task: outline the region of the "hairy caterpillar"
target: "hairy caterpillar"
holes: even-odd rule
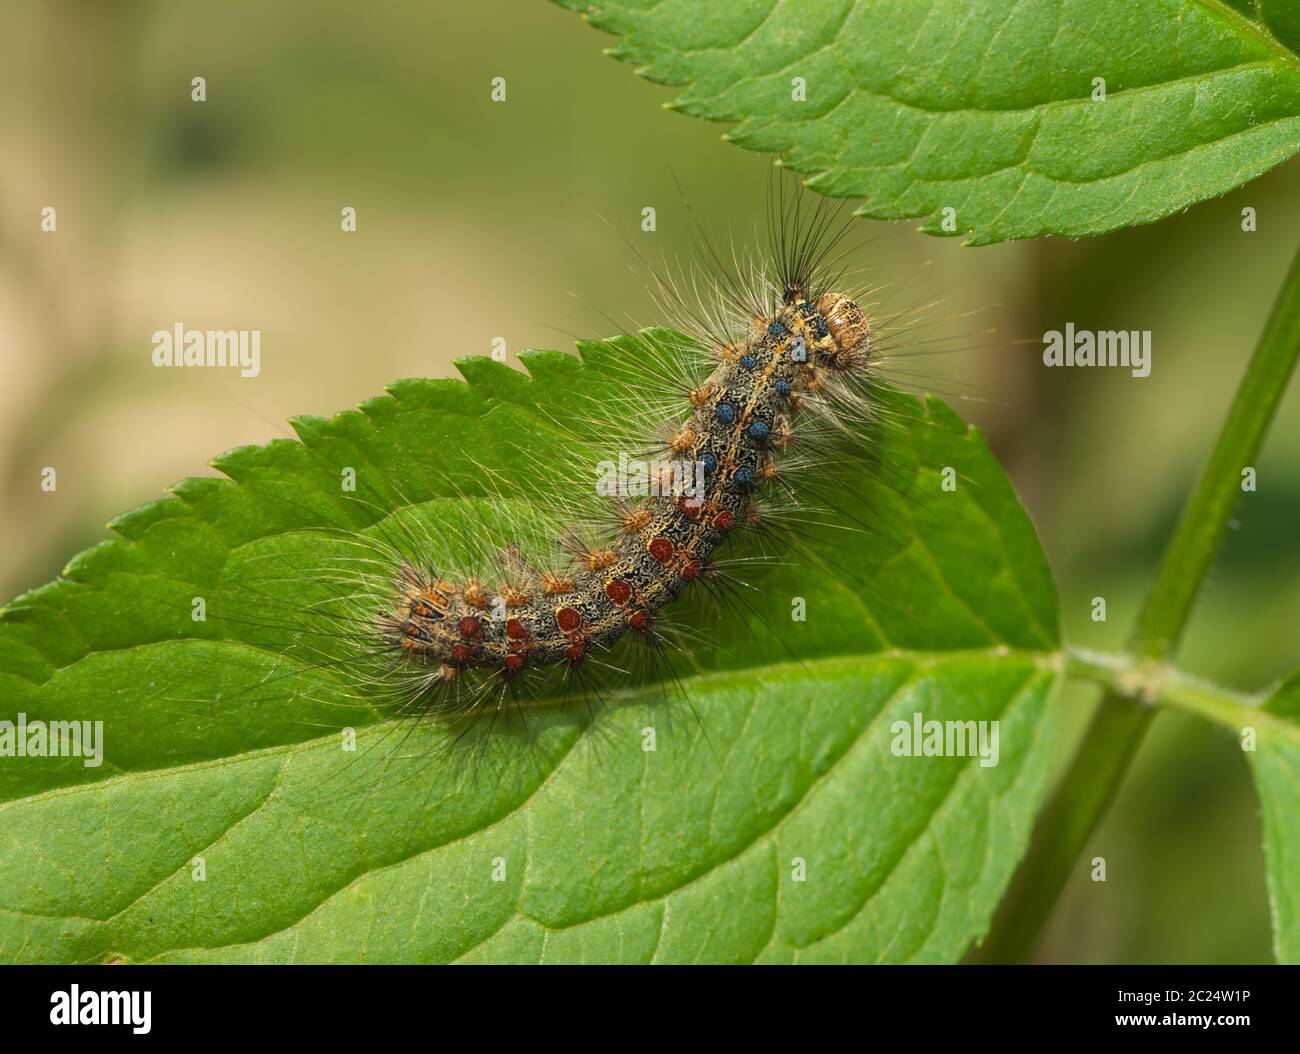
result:
[[[706,482],[702,495],[690,487],[666,487],[691,492],[656,496],[622,508],[620,536],[601,549],[578,544],[575,574],[537,573],[516,557],[512,577],[497,587],[507,616],[499,621],[482,617],[490,606],[490,592],[474,578],[458,584],[406,564],[401,571],[401,599],[392,617],[383,621],[382,630],[413,658],[437,664],[437,676],[452,680],[471,667],[486,667],[512,678],[527,666],[582,663],[590,647],[609,649],[628,632],[652,632],[655,614],[695,579],[712,574],[711,556],[730,532],[756,520],[753,493],[780,473],[775,455],[794,440],[792,421],[802,399],[814,398],[843,374],[865,366],[869,357],[869,328],[861,308],[846,295],[809,287],[809,276],[795,274],[783,285],[776,311],[755,316],[750,337],[716,350],[721,362],[708,378],[690,392],[691,415],[667,443],[673,455],[688,456]]]
[[[755,609],[753,575],[793,551],[836,569],[839,554],[821,544],[827,524],[843,532],[888,533],[849,499],[870,478],[914,501],[879,440],[890,413],[877,379],[909,313],[873,313],[864,292],[845,286],[842,242],[853,221],[825,200],[808,206],[801,192],[772,198],[767,258],[746,268],[723,265],[720,253],[706,249],[704,278],[675,278],[653,269],[659,298],[677,328],[579,347],[609,380],[600,391],[564,388],[542,427],[519,422],[502,407],[487,442],[410,466],[402,481],[368,472],[351,504],[364,508],[367,523],[318,528],[283,552],[244,551],[229,577],[239,583],[221,605],[229,622],[254,626],[286,654],[345,679],[350,707],[387,706],[403,718],[497,719],[540,703],[580,697],[589,704],[653,674],[670,683],[682,662],[699,670],[717,642],[702,634],[698,612],[679,612],[692,594],[760,625],[795,659],[799,654]],[[646,495],[600,494],[597,463],[628,455],[652,467]]]

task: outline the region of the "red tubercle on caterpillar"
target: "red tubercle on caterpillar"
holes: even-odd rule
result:
[[[687,518],[694,521],[699,519],[702,511],[703,503],[699,497],[683,496],[678,499],[677,506],[679,512]]]
[[[638,609],[628,614],[626,621],[628,626],[634,631],[645,632],[652,628],[653,621],[645,609]]]
[[[631,595],[631,587],[626,581],[615,579],[607,582],[604,587],[607,597],[614,603],[621,606],[627,603]]]
[[[502,662],[502,666],[501,671],[504,676],[508,676],[516,672],[524,666],[524,657],[516,653],[512,653],[505,656]]]
[[[647,547],[650,554],[655,561],[661,564],[665,564],[672,560],[674,552],[673,543],[667,538],[660,536],[651,540]]]
[[[467,616],[460,619],[457,626],[458,631],[461,636],[467,638],[473,638],[478,636],[481,631],[481,622],[476,618],[471,616]]]
[[[734,523],[734,519],[731,513],[726,510],[722,510],[715,515],[712,522],[714,527],[720,531],[726,531],[730,530]]]
[[[516,642],[522,641],[527,635],[527,630],[521,621],[512,617],[506,620],[505,627],[506,636],[510,640]]]
[[[682,566],[679,572],[681,577],[685,580],[690,581],[694,580],[699,577],[701,570],[701,566],[699,560],[689,560],[686,564]]]
[[[571,664],[575,664],[581,661],[585,655],[585,644],[581,642],[575,642],[566,648],[564,654],[566,659]]]
[[[582,626],[582,616],[575,608],[569,607],[556,608],[555,619],[558,626],[566,635],[576,631]]]
[[[466,663],[473,657],[473,649],[465,644],[456,644],[451,650],[451,660],[457,663]]]

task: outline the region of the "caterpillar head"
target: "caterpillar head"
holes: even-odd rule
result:
[[[819,350],[821,359],[828,368],[836,370],[849,370],[864,365],[870,353],[870,327],[865,314],[859,305],[846,294],[830,292],[819,297],[815,303],[816,312],[824,321],[829,332],[829,339]]]

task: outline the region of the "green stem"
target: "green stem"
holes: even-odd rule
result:
[[[1183,510],[1130,637],[1130,650],[1140,660],[1162,661],[1173,653],[1188,619],[1201,584],[1218,551],[1232,511],[1241,492],[1242,469],[1253,464],[1300,353],[1300,254],[1297,250],[1211,454]],[[1154,713],[1142,700],[1107,690],[1070,766],[1038,820],[1034,838],[986,940],[973,958],[989,962],[1025,961],[1034,953],[1049,915],[1084,846],[1113,799]]]
[[[1144,702],[1189,713],[1237,732],[1248,726],[1267,732],[1271,738],[1288,740],[1300,746],[1300,722],[1281,717],[1263,708],[1269,693],[1257,695],[1244,694],[1189,675],[1169,665],[1135,660],[1130,656],[1074,649],[1066,654],[1066,673],[1071,676],[1094,681],[1115,694],[1137,702]]]
[[[1162,557],[1160,568],[1138,617],[1130,641],[1131,651],[1142,657],[1166,657],[1174,652],[1204,577],[1217,554],[1230,517],[1241,493],[1242,469],[1253,465],[1300,354],[1300,251],[1297,251],[1210,457]]]

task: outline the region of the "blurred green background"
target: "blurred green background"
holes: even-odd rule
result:
[[[712,234],[750,245],[763,214],[769,161],[721,142],[722,128],[664,111],[671,94],[601,55],[609,40],[545,0],[411,3],[6,0],[0,56],[0,467],[0,593],[6,598],[52,578],[74,552],[107,536],[102,524],[232,446],[288,435],[287,415],[338,412],[402,376],[451,376],[453,357],[488,353],[496,336],[514,353],[658,321],[630,240],[653,261],[689,255],[693,236],[675,178]],[[924,337],[947,335],[954,352],[902,361],[898,380],[940,392],[986,433],[1036,521],[1060,588],[1066,632],[1078,646],[1118,646],[1191,480],[1208,449],[1300,231],[1300,166],[1292,162],[1242,190],[1152,226],[1081,242],[1054,240],[971,249],[916,233],[910,224],[861,223],[863,281],[902,286],[891,305],[926,305]],[[1156,722],[1118,802],[1078,868],[1038,957],[1045,962],[1265,961],[1271,958],[1257,803],[1234,738],[1174,714]],[[1188,669],[1245,690],[1263,687],[1300,662],[1300,397],[1287,398],[1224,553],[1208,581],[1180,658]],[[150,334],[179,322],[194,327],[262,330],[262,376],[153,368]],[[1153,373],[1044,369],[1040,335],[1069,321],[1081,328],[1153,330]],[[1080,687],[1061,700],[1076,734],[1096,699]],[[1088,881],[1086,857],[1107,857],[1108,882]],[[1089,620],[1090,599],[1108,598],[1108,623]],[[342,207],[357,209],[358,232],[339,232]],[[506,77],[507,102],[490,102],[490,78]],[[40,212],[57,207],[58,233],[41,233]],[[55,495],[38,486],[45,465],[59,471]],[[208,101],[190,101],[192,77],[206,77]],[[1258,210],[1258,232],[1240,231],[1245,205]],[[639,230],[645,205],[658,210],[657,232]]]

